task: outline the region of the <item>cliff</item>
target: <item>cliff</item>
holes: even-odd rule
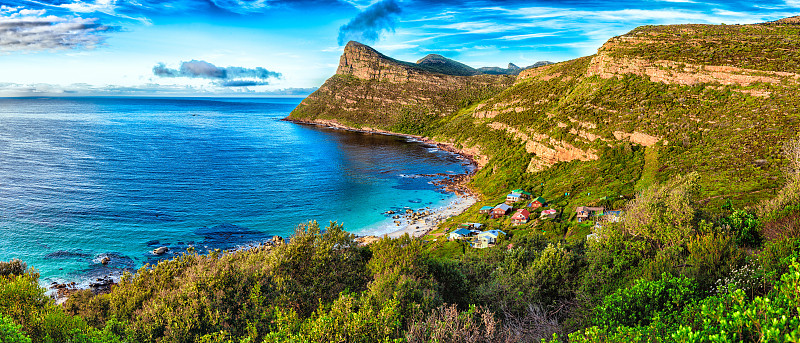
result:
[[[747,204],[772,196],[772,190],[781,185],[781,145],[800,129],[800,43],[800,28],[793,19],[753,25],[680,25],[640,27],[620,37],[613,37],[593,55],[569,61],[522,70],[517,77],[488,75],[458,76],[433,72],[418,64],[393,60],[364,45],[352,43],[346,47],[337,73],[293,111],[289,119],[334,121],[348,126],[378,128],[394,132],[418,134],[449,143],[482,156],[485,164],[472,183],[486,194],[495,195],[522,184],[569,205],[597,202],[599,198],[617,197],[628,198],[649,184],[693,171],[700,171],[703,199],[710,208],[729,198]],[[564,197],[568,193],[582,195]]]
[[[388,57],[363,44],[351,41],[344,49],[336,74],[302,102],[291,114],[289,119],[306,120],[334,120],[345,125],[359,127],[370,127],[414,133],[420,133],[423,125],[434,118],[453,114],[460,108],[487,98],[512,84],[515,77],[502,75],[471,75],[453,61],[429,56],[418,63],[403,62]],[[444,70],[452,71],[448,75]]]

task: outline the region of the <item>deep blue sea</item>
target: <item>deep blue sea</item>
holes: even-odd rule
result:
[[[191,246],[202,252],[215,248],[230,249],[265,240],[275,235],[289,236],[298,224],[314,219],[324,225],[333,220],[343,223],[348,231],[358,234],[378,234],[393,231],[395,227],[386,211],[444,206],[456,197],[431,185],[435,173],[459,174],[472,168],[460,157],[406,138],[333,130],[281,121],[302,99],[92,98],[0,98],[0,262],[18,257],[40,271],[43,281],[85,280],[169,258]],[[169,246],[170,252],[160,258],[150,252],[158,246]],[[112,258],[108,266],[98,263],[104,255]]]

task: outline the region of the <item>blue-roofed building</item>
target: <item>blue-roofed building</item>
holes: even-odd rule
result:
[[[479,211],[480,214],[488,214],[492,212],[493,207],[491,206],[484,206],[480,208]]]
[[[511,202],[509,203],[517,202],[521,200],[522,200],[523,195],[519,193],[510,193],[512,194],[508,194],[506,198],[506,202]]]
[[[496,219],[506,215],[507,214],[512,210],[512,207],[508,205],[504,204],[499,204],[492,209],[492,218]]]
[[[506,233],[500,230],[489,230],[481,233],[477,235],[475,242],[473,243],[473,247],[478,248],[485,248],[490,246],[496,243],[498,238],[502,235],[506,235]]]
[[[471,232],[470,230],[462,228],[460,228],[451,232],[448,237],[451,241],[452,240],[462,239],[470,236]]]

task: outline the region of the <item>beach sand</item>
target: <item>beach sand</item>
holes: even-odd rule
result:
[[[471,195],[462,195],[447,206],[436,210],[429,215],[421,218],[414,224],[407,224],[402,228],[384,235],[393,238],[397,238],[407,233],[412,237],[422,237],[438,227],[438,225],[447,219],[462,213],[477,202],[477,198]]]

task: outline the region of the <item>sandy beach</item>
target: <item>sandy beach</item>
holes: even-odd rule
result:
[[[476,197],[469,195],[463,195],[458,198],[445,207],[439,209],[435,209],[430,215],[422,217],[413,224],[405,224],[405,227],[384,235],[393,238],[397,238],[407,233],[412,237],[421,237],[427,234],[447,219],[462,213],[477,202]]]

